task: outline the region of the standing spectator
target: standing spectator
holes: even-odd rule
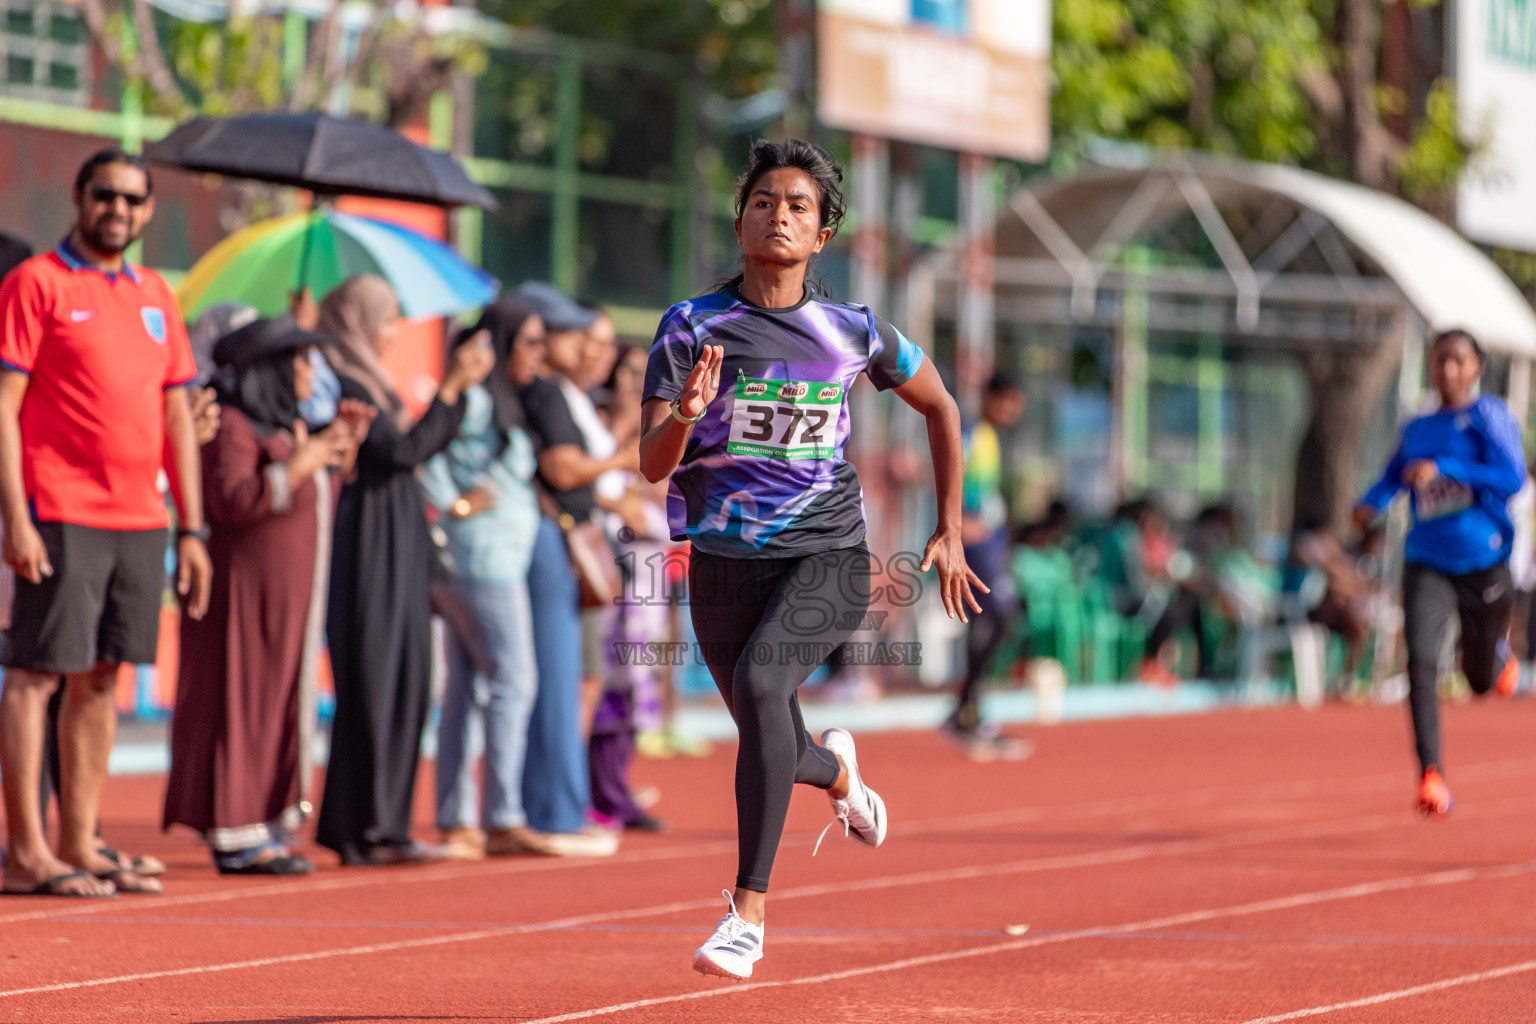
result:
[[[668,637],[671,607],[659,599],[661,594],[643,593],[636,578],[655,572],[670,546],[664,492],[635,473],[612,471],[617,477],[617,498],[611,501],[608,519],[616,549],[624,554],[625,592],[640,600],[626,600],[608,611],[601,693],[593,715],[589,741],[590,774],[594,811],[627,830],[661,832],[666,826],[642,807],[630,785],[629,775],[635,749],[637,707],[643,699],[659,710],[662,666],[644,666],[631,659],[620,665],[606,656],[616,643],[637,644]],[[606,420],[619,447],[638,446],[647,351],[639,348],[625,348],[604,385]],[[598,359],[613,362],[600,347]]]
[[[439,392],[413,427],[379,359],[393,339],[399,315],[398,298],[383,279],[360,275],[343,283],[321,303],[320,328],[340,341],[332,351],[344,397],[365,401],[379,410],[359,450],[355,478],[342,489],[335,524],[327,634],[330,645],[337,702],[317,839],[349,865],[410,863],[430,859],[430,850],[410,839],[410,815],[422,734],[429,703],[432,640],[429,590],[434,554],[416,471],[454,439],[464,414],[463,390],[485,378],[494,359],[487,345],[462,345],[451,357]]]
[[[177,588],[192,619],[201,618],[207,606],[211,569],[205,543],[196,434],[185,385],[195,377],[195,363],[172,291],[158,275],[125,262],[123,252],[139,237],[154,212],[151,177],[139,158],[108,148],[86,160],[73,185],[76,225],[55,250],[22,263],[0,286],[0,512],[5,519],[4,560],[18,575],[0,720],[7,742],[0,747],[8,828],[4,891],[99,898],[118,891],[155,892],[161,887],[102,854],[96,837],[100,800],[116,723],[113,690],[121,663],[155,661],[168,519],[157,483],[162,465],[168,470],[179,510]],[[47,848],[37,801],[47,703],[62,676],[66,679],[59,728],[61,763],[61,827],[57,854]]]
[[[44,742],[44,764],[40,790],[40,813],[46,829],[49,805],[59,791],[60,761],[57,737],[59,719],[65,688],[59,685],[48,702]],[[101,855],[124,869],[146,878],[165,874],[165,864],[151,855],[128,856],[108,847],[100,840],[98,819],[97,849]],[[210,397],[204,397],[201,388],[191,390],[195,430],[199,443],[205,443],[217,429],[218,409]],[[0,234],[0,279],[33,255],[31,247],[21,240],[8,235]],[[14,590],[14,574],[7,568],[0,570],[0,606],[4,611],[5,628],[9,629],[9,618]]]
[[[538,316],[514,301],[504,300],[487,307],[475,328],[460,335],[459,346],[487,337],[496,362],[484,384],[465,391],[466,412],[458,434],[445,451],[428,462],[424,483],[429,501],[437,510],[453,572],[449,587],[457,613],[447,619],[447,684],[439,729],[436,768],[436,816],[448,857],[475,860],[487,854],[556,853],[548,837],[529,829],[522,795],[529,723],[538,685],[527,577],[539,518],[537,498],[532,486],[535,458],[516,387],[533,381],[542,362],[543,326]],[[484,724],[484,791],[478,802],[469,747],[470,720],[478,714]]]
[[[201,450],[215,582],[206,618],[184,621],[164,825],[183,824],[201,833],[221,874],[307,874],[312,865],[291,852],[286,841],[308,815],[318,658],[322,645],[337,470],[347,472],[375,411],[361,402],[348,402],[335,422],[311,434],[298,409],[313,391],[314,366],[309,350],[335,340],[301,330],[287,317],[254,322],[224,338],[217,349],[222,370],[215,380],[223,410],[218,436]]]
[[[576,833],[584,829],[590,798],[587,755],[582,736],[580,693],[584,644],[577,586],[559,521],[574,524],[590,520],[597,505],[593,485],[605,471],[638,467],[637,449],[601,454],[592,451],[578,418],[598,420],[582,379],[586,333],[598,317],[546,283],[530,282],[517,290],[517,298],[538,313],[546,326],[546,363],[550,373],[521,391],[530,431],[538,448],[538,478],[550,500],[542,515],[530,570],[529,589],[534,598],[534,627],[540,684],[530,727],[527,771],[524,778],[525,805],[531,826],[542,832]],[[610,853],[617,848],[612,836],[594,842],[593,854]]]
[[[944,727],[969,755],[983,758],[1023,756],[1028,750],[1016,741],[1001,736],[995,725],[983,722],[980,713],[981,687],[990,664],[1003,642],[1019,605],[1013,589],[1009,562],[1010,539],[1007,527],[1007,509],[1002,490],[1002,454],[999,434],[1017,424],[1025,411],[1026,397],[1018,382],[1007,373],[998,372],[989,380],[984,391],[981,420],[964,431],[964,479],[962,495],[962,533],[965,561],[989,590],[979,593],[980,610],[971,618],[966,638],[966,666],[957,697],[956,708]]]
[[[582,443],[588,454],[598,459],[614,457],[620,446],[597,402],[608,402],[610,378],[617,356],[617,335],[610,317],[598,307],[588,307],[596,317],[585,331],[575,372],[561,375],[561,380],[576,385],[565,390],[570,413],[582,435]],[[580,718],[584,736],[590,736],[594,715],[603,694],[609,665],[606,654],[617,609],[611,606],[582,608],[582,665]],[[595,518],[602,525],[611,545],[616,541],[624,512],[628,511],[633,526],[638,522],[638,505],[627,496],[628,482],[634,474],[615,468],[601,473],[592,484]],[[638,429],[627,443],[638,451]]]

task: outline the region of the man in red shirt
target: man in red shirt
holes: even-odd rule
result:
[[[174,297],[163,278],[122,258],[154,214],[150,175],[139,158],[108,148],[84,163],[74,184],[75,228],[55,250],[26,261],[0,283],[0,515],[4,520],[3,560],[18,574],[0,714],[0,757],[8,832],[4,892],[93,897],[160,888],[100,854],[94,835],[116,721],[113,691],[120,664],[155,661],[168,518],[157,482],[164,466],[179,506],[177,588],[190,614],[200,618],[207,605],[211,569],[204,541],[197,439],[185,385],[196,376],[191,351]],[[62,674],[66,688],[59,723],[61,828],[57,854],[48,848],[37,803],[45,708]]]

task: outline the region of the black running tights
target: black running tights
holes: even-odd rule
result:
[[[765,893],[795,783],[830,789],[841,769],[835,756],[812,740],[805,728],[795,692],[814,669],[858,628],[869,603],[869,554],[863,545],[794,558],[740,559],[716,556],[693,550],[690,563],[689,609],[701,653],[739,730],[739,746],[735,776],[739,853],[737,887]]]
[[[1409,564],[1405,567],[1403,590],[1411,715],[1421,770],[1432,765],[1442,769],[1436,688],[1440,657],[1453,616],[1459,620],[1462,669],[1472,690],[1479,695],[1487,693],[1504,667],[1500,641],[1506,638],[1513,604],[1513,589],[1508,568],[1502,565],[1463,575],[1446,575],[1421,565]]]

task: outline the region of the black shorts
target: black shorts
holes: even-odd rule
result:
[[[65,523],[36,523],[54,573],[37,585],[17,577],[6,667],[42,672],[70,674],[84,672],[99,664],[152,664],[156,661],[161,603],[166,583],[165,556],[168,538],[167,529],[127,531],[100,529]]]

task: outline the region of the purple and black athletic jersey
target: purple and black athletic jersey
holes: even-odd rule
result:
[[[923,363],[921,350],[864,306],[826,302],[807,289],[806,299],[787,309],[769,309],[751,304],[734,287],[672,306],[663,317],[649,356],[643,397],[671,400],[680,394],[706,343],[723,346],[724,360],[718,395],[694,429],[669,489],[668,514],[673,540],[690,540],[699,550],[725,557],[795,557],[859,544],[865,532],[862,492],[854,467],[842,458],[851,430],[846,393],[861,372],[881,391],[907,383]]]

